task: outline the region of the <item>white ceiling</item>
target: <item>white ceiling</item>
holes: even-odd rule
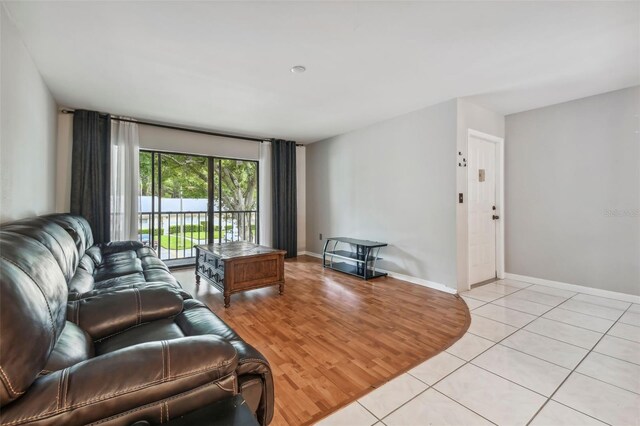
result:
[[[463,97],[501,113],[507,114],[640,84],[640,2],[255,2],[46,2],[6,2],[26,45],[59,105],[93,109],[140,118],[257,136],[286,138],[308,143],[456,97]],[[288,69],[302,63],[309,71],[293,75]]]

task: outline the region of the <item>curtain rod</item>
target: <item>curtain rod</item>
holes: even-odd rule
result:
[[[128,122],[151,126],[173,130],[185,131],[188,132],[213,136],[217,136],[234,139],[251,141],[260,143],[265,142],[269,142],[271,138],[259,138],[215,132],[190,128],[158,123],[150,122],[142,120],[114,117],[112,115],[111,119],[117,121]],[[62,109],[61,112],[65,114],[74,114],[75,110],[67,109]],[[296,144],[296,146],[305,146],[301,144]],[[101,113],[101,115],[109,115],[105,113]]]

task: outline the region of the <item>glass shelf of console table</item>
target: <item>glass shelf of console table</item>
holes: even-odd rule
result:
[[[387,243],[343,237],[332,237],[326,239],[323,251],[323,267],[332,269],[362,278],[366,280],[372,278],[385,276],[388,274],[376,270],[376,262],[380,259],[379,254],[381,248],[387,246]],[[338,244],[347,244],[351,250],[338,249]],[[348,262],[333,262],[334,258],[345,260]]]

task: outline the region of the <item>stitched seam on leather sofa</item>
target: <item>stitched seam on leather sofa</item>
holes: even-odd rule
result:
[[[62,245],[59,241],[54,235],[47,231],[45,227],[39,228],[43,233],[47,235],[58,244],[59,247],[64,256],[65,261],[68,257],[66,251]],[[33,240],[44,246],[53,256],[53,251],[48,247],[41,241],[34,237],[30,235],[19,232],[16,230],[9,230],[8,232],[20,235]],[[53,223],[56,225],[58,224]],[[66,275],[65,280],[66,282]],[[56,261],[57,264],[57,258]],[[55,255],[54,258],[55,260]]]
[[[256,358],[243,358],[238,360],[238,365],[242,365],[246,364],[250,362],[255,362],[259,363],[268,367],[270,367],[269,363],[264,360]]]
[[[262,381],[261,379],[254,379],[247,381],[242,383],[242,384],[241,388],[244,389],[249,385],[253,386],[254,384],[259,383],[260,383],[261,385]]]
[[[11,383],[2,366],[0,366],[0,372],[3,383],[8,390],[14,395],[17,396],[25,393],[27,391],[16,391],[13,387]]]
[[[212,386],[217,386],[223,390],[228,391],[221,386],[219,382],[210,382],[195,388],[159,401],[156,401],[134,409],[88,424],[91,425],[96,425],[108,422],[135,412],[143,410],[151,407],[158,406],[162,409],[162,405],[176,399],[183,397],[201,390],[204,388]],[[233,375],[233,373],[220,379],[221,380],[225,379]]]
[[[37,415],[21,419],[18,419],[8,423],[3,423],[4,426],[10,426],[34,420],[39,420],[57,415],[69,411],[76,408],[80,408],[98,402],[102,402],[112,398],[130,393],[160,384],[169,382],[170,381],[164,382],[161,380],[156,380],[133,388],[103,396],[86,401],[49,412],[42,413]],[[223,366],[230,364],[232,362],[230,361],[218,365],[218,366],[210,367],[179,375],[174,376],[173,379],[178,379],[193,376],[200,373],[213,371],[219,368],[219,366]],[[221,380],[235,373],[234,371],[232,373],[217,380]],[[220,386],[219,386],[222,390],[228,390]]]
[[[167,372],[169,380],[171,380],[171,371],[170,352],[170,345],[167,341]]]
[[[31,274],[26,271],[19,265],[14,261],[3,256],[0,256],[3,259],[12,264],[22,271],[26,275],[30,278],[39,290],[45,301],[49,315],[51,323],[51,329],[53,337],[53,340],[55,340],[55,323],[50,305],[48,299],[40,286],[37,282],[31,275]]]
[[[58,380],[58,384],[56,396],[56,410],[60,410],[60,392],[63,375],[61,374]]]
[[[163,383],[166,379],[165,366],[165,347],[166,341],[161,341],[162,353],[162,377]]]
[[[228,390],[220,386],[219,382],[209,382],[195,388],[162,400],[153,402],[123,413],[117,414],[114,416],[108,417],[105,419],[99,420],[89,424],[92,425],[96,425],[108,422],[135,412],[143,410],[150,407],[159,406],[162,411],[162,404],[167,403],[174,400],[182,397],[187,396],[192,393],[196,392],[210,386],[217,386],[223,390]],[[223,377],[224,380],[232,374]]]
[[[137,320],[136,324],[140,324],[142,321],[142,305],[141,296],[140,292],[138,288],[134,288],[134,296],[136,300],[137,312]]]
[[[65,368],[63,371],[62,375],[63,379],[62,397],[62,402],[61,406],[63,410],[64,409],[66,405],[68,389],[69,379],[69,368]]]
[[[151,320],[146,322],[134,325],[122,330],[107,336],[94,340],[95,343],[100,343],[105,340],[126,332],[137,327],[145,325],[154,322],[154,320]],[[172,319],[181,314],[182,312],[172,316],[163,319]],[[190,337],[186,335],[185,335],[182,337]]]

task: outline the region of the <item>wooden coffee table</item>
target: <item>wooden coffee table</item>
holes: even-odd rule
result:
[[[205,245],[196,245],[196,283],[199,284],[201,276],[224,294],[224,308],[229,307],[231,294],[279,284],[279,293],[284,294],[284,256],[287,251],[274,249],[247,242],[231,242],[220,244],[216,243]]]

